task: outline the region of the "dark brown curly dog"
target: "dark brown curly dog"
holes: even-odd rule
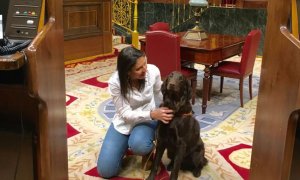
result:
[[[204,144],[200,136],[200,125],[192,115],[192,107],[190,102],[191,98],[191,87],[189,82],[180,72],[172,72],[163,83],[161,90],[163,94],[163,103],[160,105],[174,110],[174,118],[169,124],[165,124],[159,121],[157,132],[157,143],[155,157],[150,174],[147,179],[150,180],[154,180],[156,174],[165,149],[167,149],[167,155],[171,162],[166,169],[171,170],[171,180],[177,180],[179,170],[188,170],[192,172],[195,177],[200,177],[202,168],[207,164],[207,160],[204,155],[205,151]]]

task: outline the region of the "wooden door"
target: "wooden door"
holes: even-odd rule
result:
[[[297,152],[294,149],[298,148],[294,145],[295,139],[295,135],[297,128],[297,123],[300,116],[300,72],[300,41],[292,35],[288,29],[288,24],[291,13],[291,1],[276,0],[268,1],[268,15],[265,40],[261,72],[261,78],[258,99],[257,112],[255,124],[251,164],[250,175],[250,179],[257,180],[262,180],[293,179],[294,175],[299,169],[299,162],[294,157]],[[292,168],[292,164],[298,167],[296,171]]]

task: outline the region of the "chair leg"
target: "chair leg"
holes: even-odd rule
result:
[[[223,84],[224,78],[225,77],[221,76],[220,87],[220,93],[222,93],[223,88]]]
[[[197,79],[193,79],[191,80],[192,90],[192,103],[194,106],[195,103],[196,91]]]
[[[243,106],[243,78],[240,78],[239,86],[240,94],[240,102],[242,108]]]
[[[252,74],[250,74],[249,77],[249,91],[250,99],[252,99]]]
[[[213,80],[213,78],[211,74],[209,78],[210,81],[208,95],[208,101],[210,101],[211,93],[212,86]]]

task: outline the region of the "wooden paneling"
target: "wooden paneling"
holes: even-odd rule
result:
[[[64,57],[65,61],[77,59],[92,56],[102,54],[104,53],[104,44],[102,43],[104,40],[103,36],[93,36],[91,37],[81,38],[69,40],[65,40],[64,43]],[[109,52],[113,51],[111,47]]]
[[[110,2],[103,2],[103,12],[100,17],[101,17],[101,21],[103,22],[102,26],[103,24],[103,31],[106,33],[110,33],[111,31],[111,24],[112,22],[107,20],[108,17],[106,17],[112,14],[112,11]]]
[[[103,31],[102,28],[103,30],[101,15],[102,4],[97,4],[99,5],[88,5],[84,6],[80,5],[66,6],[64,9],[64,34],[65,40],[80,38],[82,38],[92,36],[101,35]]]
[[[63,57],[63,34],[62,11],[62,0],[48,0],[46,4],[45,24],[41,30],[26,49],[24,49],[27,59],[21,69],[17,71],[18,78],[8,76],[9,69],[6,71],[5,80],[0,81],[0,97],[1,101],[0,105],[1,133],[1,139],[3,135],[7,136],[6,141],[14,141],[15,134],[21,142],[18,144],[7,144],[3,141],[5,148],[1,148],[1,156],[16,154],[10,163],[16,163],[13,170],[5,172],[12,178],[1,177],[1,179],[12,179],[21,180],[25,179],[46,180],[68,180],[67,142],[66,119],[65,92],[65,79]],[[10,145],[20,149],[14,152],[10,150]],[[12,131],[7,133],[5,131]]]
[[[103,25],[103,53],[111,53],[113,51],[112,48],[112,19],[111,21],[112,11],[111,2],[109,1],[105,1],[107,2],[103,2],[103,11],[102,15]]]
[[[16,127],[16,125],[21,121],[19,120],[23,118],[24,124],[33,125],[34,125],[37,118],[38,108],[36,104],[36,100],[28,96],[27,88],[24,84],[20,83],[8,84],[1,83],[0,86],[0,96],[1,100],[0,107],[0,114],[1,120],[0,124],[6,127],[11,128]],[[22,73],[23,77],[25,76]]]
[[[285,180],[290,179],[290,175],[293,174],[293,170],[299,171],[299,161],[295,169],[291,168],[293,161],[293,153],[300,153],[294,150],[294,144],[295,134],[297,127],[297,119],[299,119],[300,97],[300,76],[299,72],[300,66],[300,41],[293,36],[288,29],[289,20],[291,13],[290,1],[277,0],[273,0],[268,2],[268,16],[266,29],[264,50],[262,64],[256,116],[254,132],[253,145],[251,160],[250,179],[257,180]]]
[[[267,0],[244,0],[243,5],[242,7],[245,8],[267,8],[268,2]]]
[[[28,67],[27,71],[28,83],[28,94],[37,101],[36,107],[38,107],[38,118],[36,121],[36,129],[34,133],[34,138],[36,145],[35,153],[36,157],[37,175],[38,179],[50,179],[48,180],[68,179],[67,143],[66,120],[65,93],[65,84],[62,41],[63,43],[62,24],[56,24],[63,21],[58,21],[53,17],[61,18],[62,14],[51,12],[54,13],[50,17],[40,33],[39,32],[25,52],[28,58]],[[52,3],[57,3],[60,2],[56,0]]]
[[[0,131],[0,140],[2,144],[0,150],[0,162],[2,166],[0,170],[1,179],[6,180],[34,180],[33,158],[32,145],[32,137],[31,133],[23,133],[23,134],[15,132],[4,131]]]
[[[92,0],[81,1],[71,0],[65,0],[63,8],[64,10],[64,35],[65,39],[64,44],[64,57],[65,61],[103,54],[112,53],[112,30],[111,23],[112,9],[111,1],[105,0],[100,1]]]

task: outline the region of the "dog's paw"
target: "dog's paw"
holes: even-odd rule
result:
[[[201,174],[201,170],[195,170],[192,172],[195,177],[199,177]]]

